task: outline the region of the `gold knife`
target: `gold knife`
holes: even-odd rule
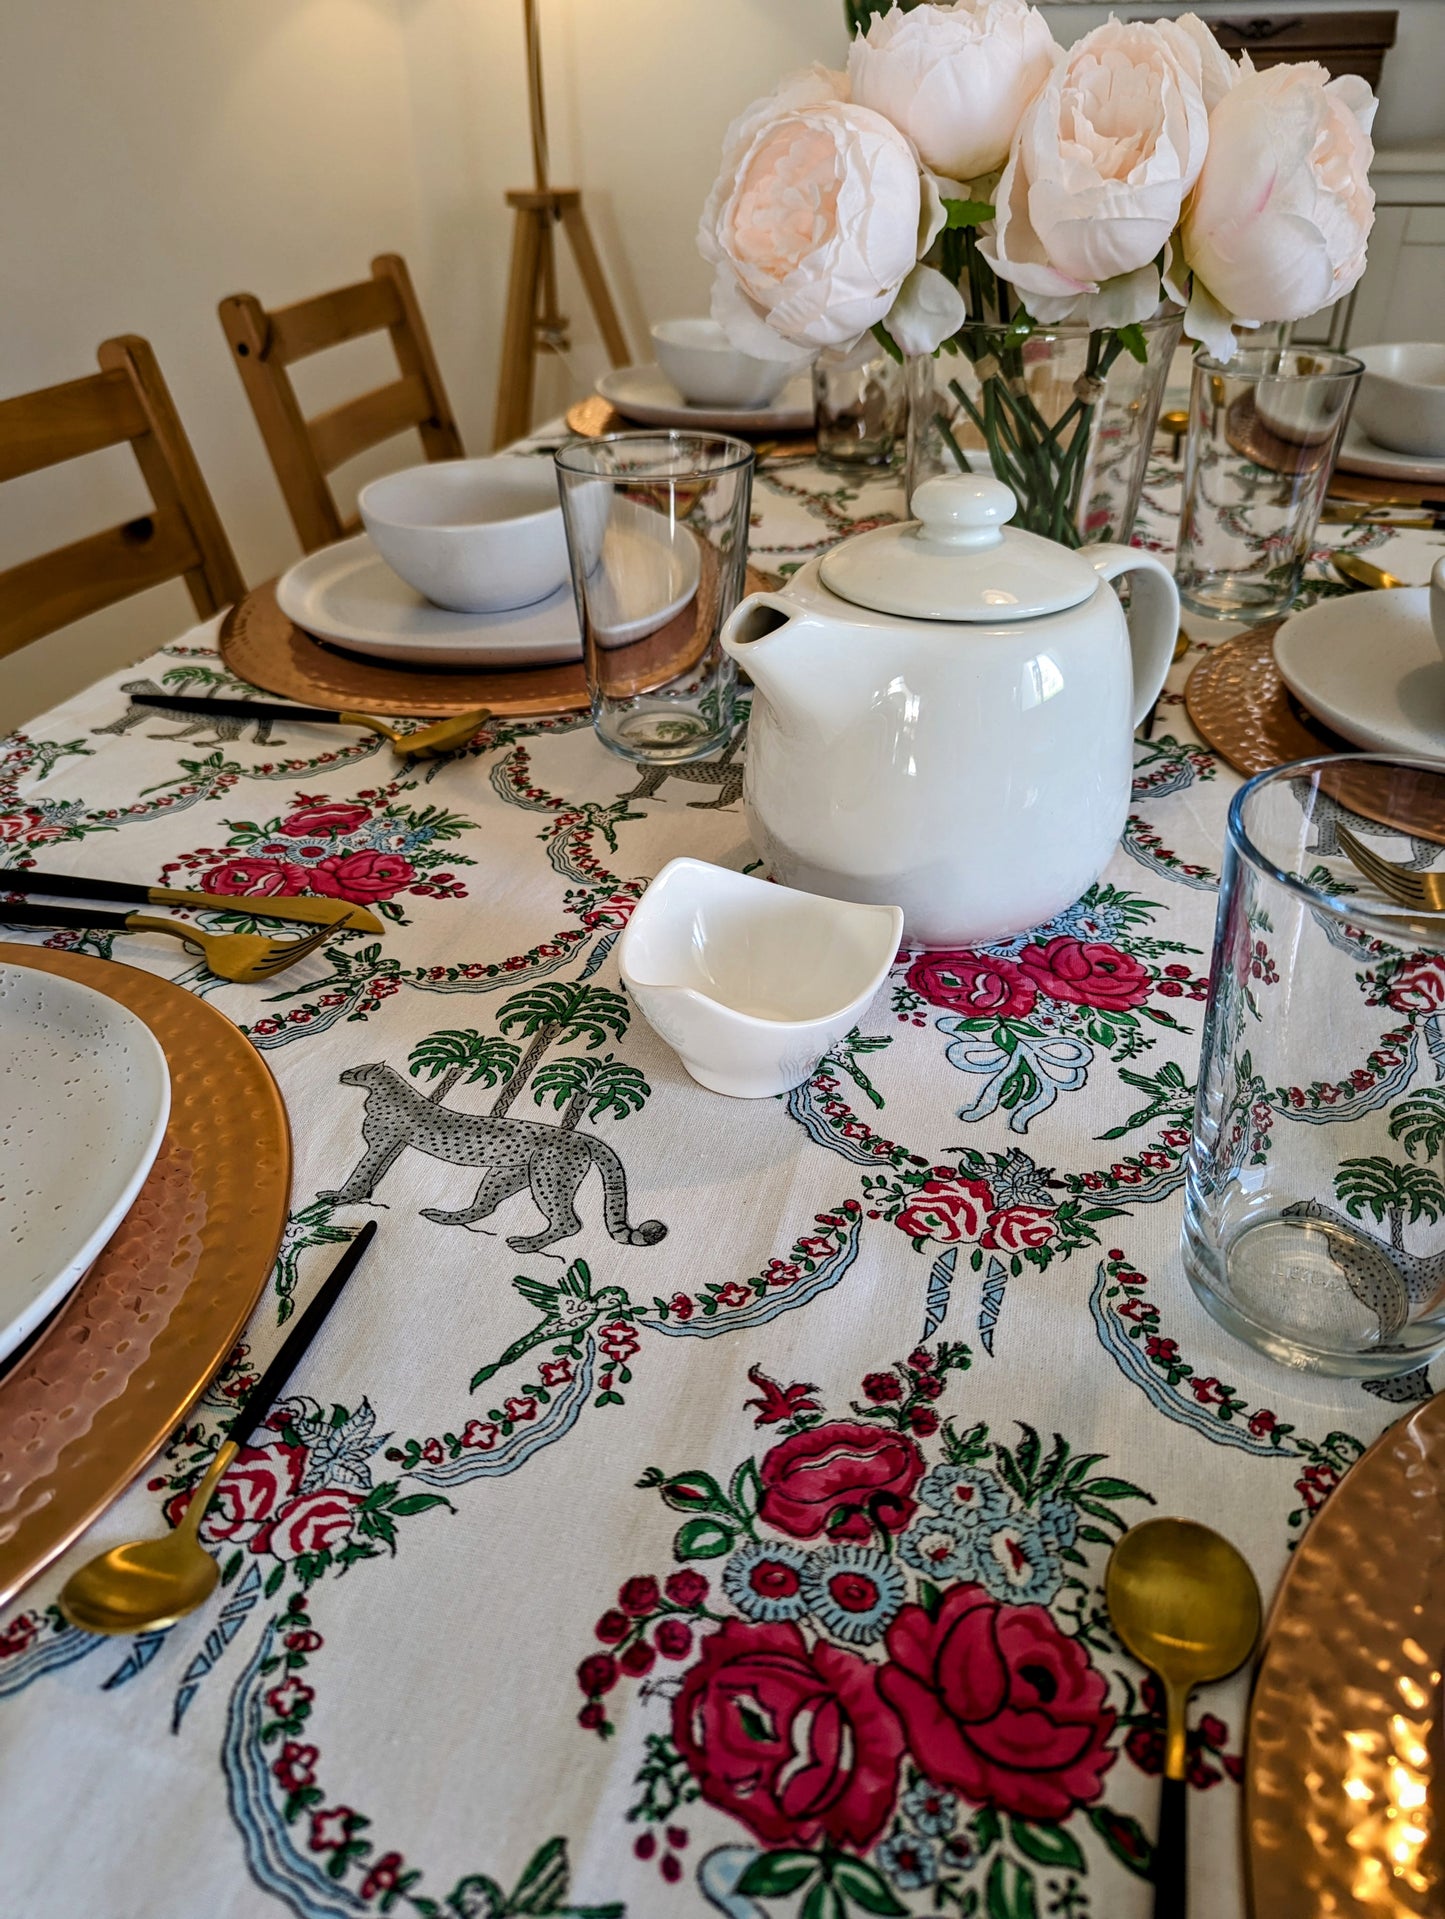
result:
[[[364,907],[342,899],[259,895],[229,895],[17,868],[0,869],[0,891],[65,898],[117,901],[132,905],[164,905],[243,913],[256,918],[333,926],[339,929],[384,933],[385,923]]]

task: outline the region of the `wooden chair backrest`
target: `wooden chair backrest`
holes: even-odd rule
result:
[[[0,401],[0,483],[129,441],[155,506],[152,512],[0,572],[0,657],[117,601],[174,578],[183,577],[199,615],[207,618],[243,597],[246,586],[149,342],[130,335],[107,340],[97,350],[101,373]]]
[[[309,552],[356,531],[356,520],[344,521],[327,477],[353,456],[410,427],[418,428],[428,461],[463,457],[463,447],[405,262],[399,255],[381,255],[372,261],[372,278],[269,312],[250,294],[236,294],[220,302],[219,316],[303,548]],[[400,370],[400,378],[307,420],[303,414],[288,368],[319,351],[384,329],[390,333]]]

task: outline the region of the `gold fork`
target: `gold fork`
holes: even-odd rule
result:
[[[174,937],[202,952],[208,969],[218,977],[240,984],[265,982],[318,948],[336,929],[324,926],[308,936],[286,941],[250,934],[209,935],[184,922],[141,913],[123,913],[79,907],[48,906],[27,902],[0,903],[0,922],[18,926],[85,929],[110,928],[120,930],[157,933]]]
[[[1445,913],[1445,873],[1411,871],[1385,859],[1361,841],[1344,825],[1337,825],[1336,832],[1339,843],[1355,866],[1393,900],[1409,909],[1431,913]]]

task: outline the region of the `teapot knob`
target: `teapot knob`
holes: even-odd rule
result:
[[[911,504],[920,524],[918,543],[930,549],[952,551],[987,548],[1002,543],[1002,526],[1013,516],[1018,502],[1009,487],[991,476],[962,474],[931,478],[916,488]]]

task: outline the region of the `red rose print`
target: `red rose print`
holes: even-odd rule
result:
[[[910,1427],[914,1434],[920,1437],[929,1437],[937,1431],[939,1426],[939,1418],[937,1413],[928,1407],[915,1407],[909,1416]]]
[[[232,1542],[242,1544],[252,1541],[268,1519],[298,1492],[307,1462],[307,1448],[274,1440],[264,1445],[243,1447],[227,1471],[202,1523],[200,1537],[208,1543]],[[172,1525],[179,1523],[192,1495],[189,1490],[177,1494],[166,1504],[166,1516]]]
[[[598,1700],[589,1700],[578,1713],[578,1724],[587,1730],[601,1730],[606,1724],[605,1710]]]
[[[1056,1216],[1052,1210],[1030,1205],[1019,1205],[991,1213],[979,1243],[985,1249],[1006,1251],[1011,1253],[1047,1245],[1055,1236],[1057,1229]]]
[[[619,1663],[622,1671],[633,1677],[640,1677],[649,1672],[655,1663],[656,1657],[655,1649],[644,1640],[638,1639],[621,1655]]]
[[[1386,1001],[1394,1010],[1407,1013],[1432,1014],[1445,1007],[1445,959],[1428,955],[1416,955],[1406,960],[1391,979],[1386,992]]]
[[[357,802],[333,801],[316,799],[302,802],[298,809],[280,823],[279,832],[289,838],[302,839],[319,839],[346,834],[354,831],[371,817],[371,808]]]
[[[669,1303],[671,1312],[674,1318],[684,1322],[690,1320],[694,1311],[694,1303],[688,1295],[679,1292],[674,1295]]]
[[[903,1722],[909,1749],[921,1770],[935,1783],[955,1786],[974,1803],[996,1807],[1026,1819],[1056,1821],[1100,1797],[1102,1776],[1116,1757],[1108,1745],[1117,1715],[1106,1705],[1107,1685],[1080,1642],[1063,1635],[1045,1608],[1037,1605],[1002,1606],[974,1584],[951,1588],[933,1620],[919,1605],[905,1605],[885,1637],[889,1659],[878,1680],[881,1692]]]
[[[664,1590],[668,1600],[685,1609],[692,1609],[702,1605],[706,1600],[709,1590],[709,1582],[706,1577],[696,1572],[683,1570],[673,1574],[665,1580]]]
[[[398,1886],[404,1857],[396,1851],[385,1853],[376,1861],[360,1884],[360,1897],[367,1901],[380,1893],[390,1892]]]
[[[866,1398],[876,1404],[895,1402],[902,1398],[903,1388],[898,1378],[892,1373],[879,1372],[866,1375],[862,1382],[862,1389]]]
[[[595,1631],[596,1635],[604,1644],[616,1644],[625,1638],[630,1628],[629,1619],[618,1609],[610,1609],[597,1620]]]
[[[290,1559],[302,1554],[339,1550],[349,1539],[362,1498],[360,1493],[338,1488],[324,1488],[289,1501],[255,1536],[251,1549],[256,1552],[269,1552],[282,1559]]]
[[[416,871],[406,859],[393,853],[365,850],[343,855],[332,854],[306,871],[313,892],[363,903],[389,899],[416,880]]]
[[[1141,1004],[1150,994],[1152,979],[1146,967],[1113,946],[1099,942],[1084,942],[1062,935],[1041,946],[1029,946],[1018,955],[1018,964],[1045,994],[1053,999],[1108,1010],[1124,1010]]]
[[[947,1243],[977,1238],[993,1205],[993,1195],[986,1182],[972,1178],[953,1178],[945,1180],[930,1178],[912,1196],[896,1218],[895,1224],[911,1238],[925,1238]]]
[[[855,1654],[819,1641],[811,1649],[792,1623],[754,1624],[731,1619],[703,1642],[698,1663],[687,1672],[673,1706],[673,1737],[709,1804],[740,1820],[762,1843],[812,1847],[825,1840],[866,1851],[880,1835],[892,1810],[902,1749],[899,1725],[877,1695],[877,1668]]]
[[[30,1614],[21,1614],[11,1621],[0,1632],[0,1658],[10,1657],[25,1651],[37,1637],[38,1629],[34,1616]]]
[[[633,1616],[644,1616],[656,1610],[660,1602],[660,1594],[657,1580],[648,1574],[629,1578],[622,1586],[619,1593],[619,1604],[623,1611]]]
[[[859,1423],[831,1422],[789,1437],[765,1455],[760,1469],[764,1490],[759,1513],[766,1523],[796,1538],[814,1539],[829,1529],[829,1537],[842,1540],[868,1540],[878,1524],[890,1533],[903,1530],[917,1506],[911,1495],[924,1465],[916,1448],[902,1435]],[[861,1507],[834,1529],[826,1527],[830,1514],[842,1505]]]
[[[917,1372],[927,1372],[932,1370],[935,1364],[935,1356],[924,1348],[920,1347],[910,1354],[907,1363],[910,1370]]]
[[[735,1310],[750,1303],[753,1297],[751,1290],[735,1280],[730,1280],[716,1289],[715,1297],[718,1305],[726,1310]]]
[[[293,862],[242,856],[206,870],[200,877],[201,889],[214,894],[232,896],[292,897],[306,892],[310,878],[307,869]]]
[[[907,984],[928,1001],[969,1017],[1016,1018],[1026,1016],[1034,1005],[1037,989],[1031,978],[1012,960],[984,956],[968,950],[926,952],[914,961],[906,974]]]
[[[659,1622],[655,1631],[655,1639],[658,1650],[668,1659],[683,1659],[691,1652],[693,1637],[691,1628],[686,1622],[675,1617],[668,1617]]]
[[[272,1766],[272,1772],[287,1792],[299,1791],[314,1784],[316,1762],[319,1756],[318,1747],[286,1741],[279,1756]]]
[[[582,1691],[590,1696],[595,1696],[609,1691],[616,1685],[618,1676],[617,1662],[611,1654],[602,1653],[590,1655],[579,1664],[577,1671],[578,1682]]]

